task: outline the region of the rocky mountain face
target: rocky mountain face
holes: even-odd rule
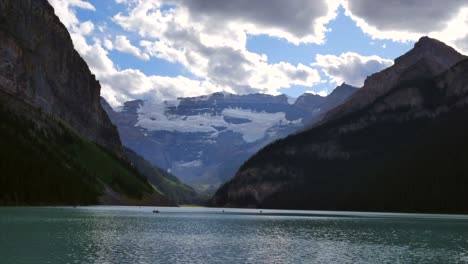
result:
[[[66,28],[55,15],[53,9],[46,0],[2,0],[0,4],[0,118],[0,205],[59,205],[82,204],[137,204],[176,205],[169,198],[149,183],[146,177],[130,164],[126,156],[117,131],[100,104],[100,86],[84,61],[74,49],[72,41]]]
[[[424,37],[417,42],[412,50],[396,60],[393,66],[368,78],[362,88],[341,105],[330,111],[312,128],[267,146],[245,163],[233,179],[220,188],[211,201],[214,206],[285,208],[325,210],[432,212],[467,213],[468,163],[468,59],[453,49],[436,40]]]
[[[214,187],[232,177],[242,163],[266,144],[295,132],[318,119],[323,113],[341,103],[358,89],[344,84],[325,97],[311,94],[304,94],[295,101],[285,95],[275,96],[261,94],[237,95],[226,93],[216,93],[205,96],[190,98],[181,98],[177,100],[158,103],[140,100],[127,102],[117,112],[110,108],[107,103],[103,101],[105,108],[113,122],[117,125],[124,145],[134,150],[152,163],[176,175],[185,182],[200,189]]]
[[[46,0],[21,0],[19,1],[1,1],[0,9],[0,91],[16,98],[23,102],[40,109],[61,119],[87,139],[104,146],[119,156],[123,156],[123,151],[117,131],[110,121],[100,104],[100,86],[94,75],[90,71],[85,62],[75,50],[68,31],[55,15],[53,9]]]
[[[454,49],[437,40],[426,37],[422,37],[409,52],[396,59],[394,65],[378,73],[376,73],[367,78],[364,85],[360,91],[354,95],[353,99],[327,113],[323,121],[326,122],[327,120],[336,119],[342,116],[361,109],[372,103],[379,97],[383,96],[396,86],[405,81],[409,81],[438,75],[445,71],[458,62],[464,57]]]

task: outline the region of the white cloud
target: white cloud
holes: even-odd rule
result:
[[[254,1],[246,0],[192,0],[188,1],[180,0],[141,0],[135,5],[121,0],[117,3],[126,3],[133,8],[134,17],[129,17],[122,14],[115,16],[116,21],[134,29],[146,37],[150,36],[157,37],[167,29],[164,23],[169,22],[168,15],[176,14],[178,24],[184,24],[190,22],[196,22],[199,29],[212,36],[226,34],[226,29],[232,29],[242,36],[246,33],[254,35],[267,35],[282,38],[294,44],[305,43],[323,43],[327,30],[326,24],[335,18],[337,14],[337,9],[341,0],[319,0],[315,1],[303,0],[258,0]],[[161,11],[161,7],[167,4],[176,6],[172,10]]]
[[[178,97],[198,96],[224,90],[230,91],[228,87],[215,86],[211,82],[207,81],[192,80],[182,76],[174,77],[166,77],[154,75],[146,75],[139,70],[131,69],[119,70],[108,56],[107,52],[98,41],[91,45],[87,44],[85,39],[80,36],[71,35],[79,52],[87,62],[92,72],[95,73],[101,84],[101,95],[113,106],[118,106],[129,100],[140,99],[149,99],[154,101],[158,101],[174,99]]]
[[[467,35],[463,38],[459,38],[461,39],[456,40],[456,45],[462,50],[467,52],[464,53],[468,53],[468,35]]]
[[[327,23],[335,17],[338,5],[342,2],[347,14],[367,33],[374,38],[398,41],[418,40],[423,33],[440,39],[464,51],[468,50],[468,7],[466,1],[447,0],[446,4],[440,5],[441,1],[429,0],[431,4],[421,0],[404,1],[342,0],[324,1],[295,0],[289,1],[276,0],[238,1],[218,0],[115,0],[119,3],[127,5],[126,11],[113,16],[112,21],[131,33],[133,45],[125,34],[105,35],[107,24],[98,24],[96,32],[91,21],[80,23],[75,13],[76,7],[94,11],[95,7],[85,0],[50,0],[59,16],[70,32],[76,48],[85,59],[102,84],[102,94],[114,105],[133,99],[157,98],[161,100],[172,99],[178,96],[196,96],[218,91],[226,91],[241,94],[258,92],[278,95],[280,89],[298,85],[310,87],[322,81],[317,69],[321,69],[336,84],[344,82],[361,87],[366,76],[392,65],[391,61],[375,56],[364,56],[350,52],[339,55],[317,55],[315,63],[308,65],[283,62],[271,63],[266,55],[251,52],[246,48],[248,35],[267,35],[284,39],[291,43],[324,43]],[[145,60],[156,58],[179,64],[197,78],[150,76],[136,69],[121,70],[109,57],[108,52],[118,50]]]
[[[70,34],[76,49],[84,59],[101,84],[101,95],[113,106],[118,106],[128,100],[141,99],[151,99],[157,101],[169,99],[173,99],[179,96],[197,96],[224,90],[231,91],[229,87],[225,87],[217,86],[208,81],[193,80],[180,76],[176,77],[148,76],[138,70],[131,69],[119,70],[112,60],[109,58],[108,53],[99,39],[94,38],[92,44],[86,39],[86,35],[91,33],[95,26],[89,21],[80,24],[73,10],[74,7],[81,7],[94,10],[92,6],[83,1],[69,0],[50,0],[58,15],[64,15],[70,22],[68,23]],[[113,46],[109,39],[104,39],[104,45],[108,50],[112,50]],[[125,47],[126,40],[122,40],[119,48]]]
[[[73,31],[75,33],[77,33],[81,35],[90,35],[94,30],[94,25],[91,21],[87,21],[78,25]]]
[[[80,8],[95,11],[95,7],[87,1],[79,0],[49,0],[50,4],[54,7],[55,13],[60,19],[63,24],[69,29],[70,29],[80,23],[76,16],[75,11],[71,8]]]
[[[223,87],[216,86],[207,81],[192,80],[182,76],[174,77],[167,77],[152,75],[148,76],[138,70],[130,69],[112,72],[108,74],[103,74],[98,76],[102,85],[102,94],[114,107],[126,101],[137,99],[146,99],[157,102],[164,100],[171,100],[180,97],[186,97],[203,95],[212,93],[223,90]]]
[[[389,39],[395,41],[416,41],[423,35],[427,35],[431,37],[436,38],[465,52],[468,52],[466,48],[457,44],[459,40],[468,35],[468,1],[460,0],[422,0],[400,1],[391,0],[387,1],[363,0],[343,0],[343,4],[346,10],[346,14],[350,16],[364,32],[377,39]]]
[[[108,56],[108,52],[102,47],[100,41],[95,41],[95,43],[91,45],[89,44],[84,36],[77,33],[71,33],[71,35],[75,48],[85,60],[93,73],[97,75],[98,77],[104,74],[114,73],[117,71],[113,62]]]
[[[115,39],[115,44],[114,42],[113,48],[121,52],[130,54],[143,60],[149,60],[150,58],[148,54],[141,52],[141,50],[137,47],[133,46],[130,41],[127,37],[122,35],[118,35]]]
[[[208,26],[210,31],[223,31],[226,26],[233,25],[239,29],[255,35],[264,34],[285,39],[296,44],[305,42],[312,43],[323,43],[325,31],[328,31],[326,24],[336,17],[336,11],[339,4],[339,0],[318,0],[314,1],[306,0],[258,0],[254,1],[248,0],[192,0],[188,1],[180,0],[163,0],[162,2],[177,4],[186,9],[190,17],[197,21],[202,21],[204,25]]]
[[[103,43],[105,48],[108,50],[113,50],[114,46],[111,40],[107,39],[104,39],[104,43]]]
[[[364,83],[365,78],[373,73],[374,73],[382,70],[392,65],[393,61],[376,56],[363,56],[352,52],[348,52],[340,55],[341,56],[329,55],[324,55],[318,54],[316,57],[316,62],[313,64],[321,67],[327,76],[328,76],[338,85],[344,82],[354,86],[361,87]]]
[[[296,85],[311,86],[321,81],[318,70],[303,64],[294,65],[286,62],[270,64],[267,56],[247,51],[246,45],[247,33],[264,34],[281,37],[295,43],[304,42],[322,42],[325,23],[335,16],[338,2],[329,5],[323,0],[314,4],[303,0],[294,0],[286,10],[275,9],[282,17],[282,23],[265,14],[258,18],[251,12],[243,17],[230,16],[230,20],[219,20],[217,24],[205,17],[209,14],[194,13],[202,2],[195,3],[176,0],[132,1],[119,0],[118,3],[127,4],[127,14],[118,13],[112,20],[126,30],[136,32],[142,39],[137,43],[141,48],[131,43],[125,33],[114,36],[102,32],[106,24],[98,24],[98,31],[93,34],[94,25],[88,21],[80,24],[75,13],[75,8],[95,9],[90,3],[79,0],[49,0],[59,10],[58,15],[65,20],[77,50],[83,57],[102,85],[102,95],[114,106],[128,100],[154,98],[161,100],[172,99],[178,96],[195,96],[220,91],[224,91],[241,94],[250,93],[258,93],[279,94],[278,90]],[[132,69],[121,70],[109,57],[108,52],[115,50],[133,55],[146,61],[152,57],[162,59],[182,65],[198,79],[194,80],[181,76],[175,77],[149,76],[138,70]],[[237,11],[248,6],[247,1],[233,3],[225,1],[222,3],[217,1],[212,4],[221,8],[211,10],[213,17],[224,16],[222,5],[234,6]],[[295,18],[291,21],[285,19],[287,11],[308,10],[313,7],[321,8]],[[301,29],[292,27],[302,22],[306,23]],[[274,6],[284,5],[284,1],[274,1]],[[174,8],[162,8],[167,3],[177,6]],[[260,12],[258,1],[251,5]],[[320,29],[306,33],[311,27]],[[299,8],[300,3],[307,4],[307,7]],[[281,30],[292,31],[287,34]]]
[[[214,9],[205,13],[195,12],[200,6],[208,4],[208,2],[198,3],[192,2],[168,1],[164,3],[177,3],[177,7],[165,11],[161,9],[164,1],[142,1],[131,7],[129,13],[125,15],[121,13],[114,16],[113,20],[126,30],[138,33],[141,37],[147,39],[140,42],[144,52],[154,57],[182,64],[186,69],[199,78],[204,78],[217,85],[230,87],[237,93],[250,93],[257,92],[273,94],[278,94],[279,88],[288,88],[294,85],[312,86],[320,81],[320,76],[317,70],[302,64],[295,65],[285,62],[270,64],[266,56],[250,52],[246,49],[246,43],[248,28],[241,24],[254,18],[249,9],[243,17],[234,18],[230,15],[226,15],[226,19],[218,19],[215,23],[213,19],[224,14],[223,7],[246,8],[247,1],[222,1],[210,2]],[[272,19],[263,16],[261,24]],[[253,8],[258,8],[258,3],[252,3]],[[279,5],[276,0],[273,5]],[[266,30],[263,34],[269,34]]]
[[[318,92],[313,91],[309,90],[305,91],[305,93],[309,94],[318,95],[322,97],[326,97],[328,95],[328,91],[326,90],[322,90]]]
[[[98,43],[89,46],[85,37],[93,33],[95,26],[91,21],[88,21],[81,23],[78,19],[75,12],[75,8],[80,8],[95,11],[95,7],[86,1],[78,0],[49,0],[49,2],[54,8],[55,13],[66,27],[69,31],[75,48],[90,66],[91,64],[93,73],[106,72],[113,69],[113,62],[107,57],[107,53]]]

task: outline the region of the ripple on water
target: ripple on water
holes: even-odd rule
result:
[[[241,214],[216,214],[212,209],[206,210],[202,209],[187,211],[183,209],[171,209],[155,216],[149,209],[100,207],[95,208],[0,208],[0,255],[5,263],[207,263],[428,263],[455,263],[468,261],[468,222],[454,219],[423,219],[407,217],[312,217],[285,215],[265,215],[249,214],[247,209]]]

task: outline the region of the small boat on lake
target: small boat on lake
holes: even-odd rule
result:
[[[153,210],[153,213],[160,213],[159,210]]]

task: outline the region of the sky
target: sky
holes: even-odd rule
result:
[[[157,101],[204,95],[222,91],[239,94],[262,93],[275,95],[284,94],[295,98],[306,92],[325,96],[344,82],[361,88],[366,77],[392,65],[394,59],[411,49],[419,38],[426,35],[440,40],[468,55],[468,0],[388,0],[384,1],[366,0],[135,0],[49,0],[57,15],[70,32],[75,48],[85,60],[101,84],[101,94],[112,106],[117,107],[127,101],[138,99]]]

